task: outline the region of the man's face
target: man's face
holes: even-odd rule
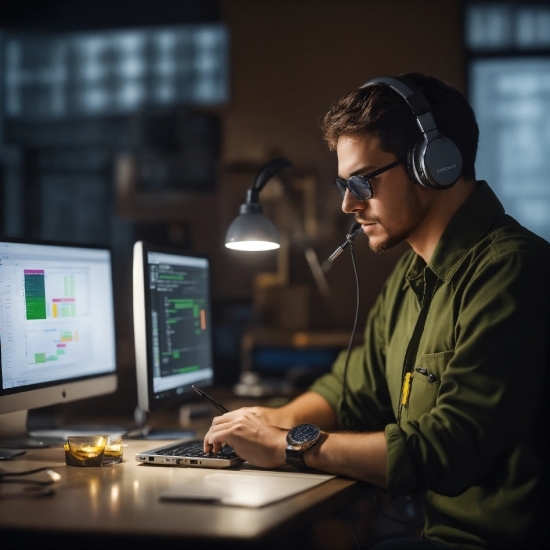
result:
[[[353,214],[362,227],[369,240],[369,246],[374,252],[381,253],[410,238],[419,228],[426,216],[429,207],[421,199],[418,185],[414,185],[408,177],[405,164],[401,164],[370,180],[373,191],[372,199],[362,201],[358,200],[347,189],[342,204],[342,210],[346,213]],[[365,175],[398,160],[393,153],[386,152],[381,149],[378,141],[374,136],[366,134],[342,135],[338,140],[336,149],[338,158],[338,175],[345,180],[352,175]]]

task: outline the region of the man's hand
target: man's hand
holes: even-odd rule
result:
[[[286,458],[286,438],[287,430],[273,426],[262,419],[261,415],[255,413],[255,408],[244,408],[224,414],[223,416],[215,417],[211,426],[204,440],[204,452],[219,452],[223,443],[229,444],[234,449],[238,456],[259,467],[272,468],[284,466]]]
[[[244,407],[231,411],[243,415],[249,413],[254,415],[264,422],[275,426],[279,425],[277,421],[278,421],[278,417],[279,409],[277,408],[256,406],[250,407]]]
[[[321,429],[329,431],[337,430],[339,426],[337,416],[335,411],[327,401],[320,395],[313,392],[307,391],[294,399],[289,403],[280,407],[264,407],[258,406],[248,407],[244,407],[234,412],[245,414],[248,412],[252,413],[265,423],[287,429],[289,429],[301,423],[312,423],[318,425]]]

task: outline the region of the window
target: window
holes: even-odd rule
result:
[[[502,202],[507,212],[525,226],[550,241],[550,182],[547,165],[550,154],[550,9],[547,5],[471,4],[466,8],[465,27],[465,40],[469,56],[468,68],[469,97],[480,127],[480,141],[476,167],[477,177],[488,181]]]
[[[93,116],[127,114],[145,107],[165,107],[177,104],[196,106],[217,106],[227,102],[229,93],[228,32],[223,24],[199,24],[147,29],[117,30],[46,35],[20,35],[6,36],[4,50],[5,84],[5,117],[13,119],[48,119],[71,116]]]

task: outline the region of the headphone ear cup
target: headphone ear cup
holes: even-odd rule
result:
[[[426,188],[432,189],[435,188],[424,172],[423,164],[423,160],[426,148],[426,139],[425,138],[416,142],[412,149],[409,152],[407,160],[407,168],[409,172],[409,175],[412,181]]]
[[[408,150],[406,161],[406,167],[409,178],[412,182],[422,185],[415,171],[414,164],[414,157],[416,145]]]
[[[461,154],[454,142],[440,134],[437,137],[429,141],[424,147],[421,166],[421,174],[424,181],[429,183],[432,188],[439,189],[445,189],[451,187],[459,179],[462,169],[462,159]]]
[[[454,143],[440,134],[428,142],[426,138],[416,143],[409,153],[407,159],[407,169],[412,180],[426,188],[433,189],[446,189],[452,186],[459,179],[462,168],[462,158],[460,152]]]

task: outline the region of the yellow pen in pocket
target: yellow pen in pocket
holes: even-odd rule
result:
[[[407,405],[410,393],[412,378],[412,373],[408,372],[405,376],[403,384],[402,393],[402,399],[401,404],[403,405]]]

